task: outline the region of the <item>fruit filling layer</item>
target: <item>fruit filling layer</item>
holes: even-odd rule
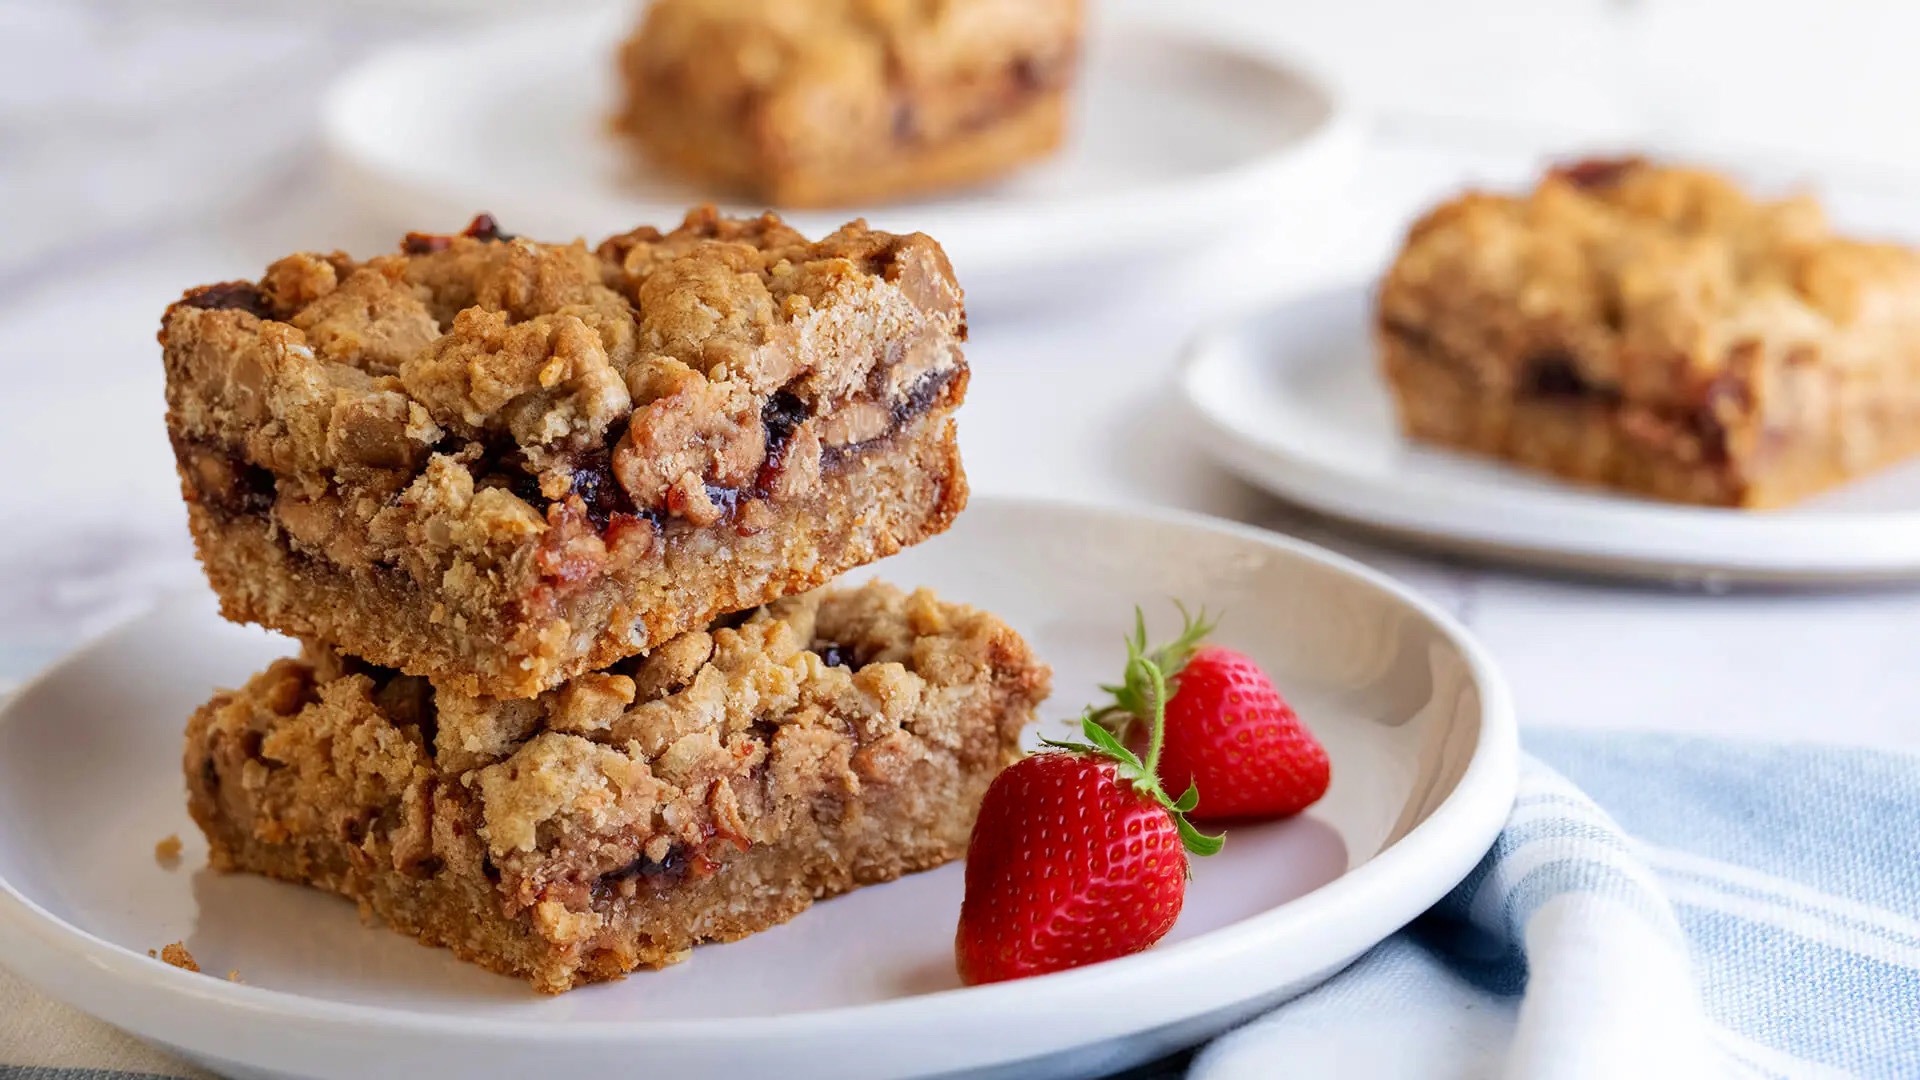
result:
[[[1669,401],[1635,402],[1627,399],[1619,387],[1593,381],[1583,372],[1571,353],[1552,348],[1527,356],[1511,374],[1501,371],[1491,356],[1476,365],[1439,346],[1431,334],[1400,321],[1382,320],[1380,326],[1408,359],[1437,366],[1478,396],[1522,403],[1584,407],[1614,414],[1625,439],[1666,449],[1674,458],[1719,465],[1728,459],[1728,434],[1722,410],[1744,413],[1752,410],[1745,386],[1723,373],[1705,386],[1698,405],[1691,406]],[[1504,390],[1496,389],[1496,378],[1510,383]]]

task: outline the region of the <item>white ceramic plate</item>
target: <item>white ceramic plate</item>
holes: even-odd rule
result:
[[[912,203],[791,213],[788,219],[809,235],[821,235],[862,213],[879,229],[927,232],[943,242],[974,305],[1018,294],[1035,273],[1124,255],[1130,262],[1260,214],[1269,219],[1293,206],[1315,206],[1337,191],[1359,147],[1359,127],[1318,80],[1293,67],[1227,44],[1131,25],[1097,29],[1090,37],[1071,142],[1055,157],[997,183]],[[609,133],[616,95],[612,52],[632,23],[628,12],[617,10],[491,29],[474,36],[390,51],[345,76],[331,91],[324,110],[324,130],[335,161],[372,209],[398,229],[459,228],[476,210],[489,210],[512,232],[548,238],[602,237],[643,224],[675,225],[687,207],[712,197],[687,183],[649,169]]]
[[[1572,570],[1718,584],[1747,581],[1818,584],[1920,577],[1920,464],[1896,467],[1786,510],[1759,512],[1679,506],[1568,485],[1489,461],[1411,443],[1398,434],[1386,387],[1378,375],[1369,334],[1370,292],[1357,283],[1299,296],[1201,335],[1189,345],[1179,373],[1182,395],[1197,435],[1212,453],[1243,476],[1300,505],[1435,547]]]
[[[981,988],[959,987],[951,954],[963,876],[956,865],[824,902],[791,923],[739,943],[702,948],[684,965],[550,998],[359,921],[351,904],[300,887],[204,869],[205,847],[183,810],[179,734],[192,707],[288,650],[285,640],[221,622],[201,600],[157,611],[74,657],[19,694],[0,715],[0,960],[53,995],[230,1075],[379,1078],[605,1075],[878,1078],[958,1073],[1036,1077],[1093,1074],[1167,1053],[1314,985],[1416,915],[1462,878],[1490,844],[1511,805],[1518,749],[1508,694],[1485,654],[1451,620],[1385,577],[1299,541],[1205,519],[981,497],[950,533],[874,568],[878,574],[992,608],[1024,633],[1056,670],[1053,732],[1115,674],[1133,604],[1168,617],[1170,595],[1226,613],[1220,637],[1259,659],[1330,749],[1332,790],[1303,818],[1231,830],[1225,852],[1197,864],[1182,918],[1168,939],[1147,953],[1075,971]],[[187,974],[146,958],[146,950],[182,939],[212,976]],[[158,867],[152,845],[174,831],[188,841],[180,868]],[[244,985],[217,975],[238,968]]]

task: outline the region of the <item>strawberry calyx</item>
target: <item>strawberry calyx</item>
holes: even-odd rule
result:
[[[1170,797],[1158,778],[1158,765],[1164,739],[1165,704],[1169,696],[1168,678],[1160,663],[1164,653],[1145,650],[1144,621],[1136,608],[1138,648],[1131,637],[1128,641],[1128,657],[1123,685],[1141,710],[1136,716],[1148,725],[1148,748],[1144,761],[1101,721],[1102,710],[1087,709],[1080,719],[1086,742],[1044,739],[1042,744],[1055,749],[1103,757],[1114,762],[1117,779],[1132,786],[1136,792],[1164,808],[1169,813],[1188,853],[1202,856],[1217,853],[1224,845],[1224,836],[1204,834],[1185,817],[1199,804],[1198,788],[1191,784],[1177,800]],[[1184,665],[1186,656],[1181,656],[1177,663]]]
[[[1218,625],[1218,619],[1210,620],[1204,608],[1195,617],[1178,601],[1174,601],[1183,619],[1182,631],[1170,642],[1156,648],[1149,647],[1143,614],[1140,608],[1135,608],[1136,620],[1133,634],[1126,639],[1128,660],[1121,684],[1100,686],[1114,700],[1090,714],[1093,719],[1120,739],[1126,739],[1135,725],[1149,722],[1153,706],[1151,699],[1154,688],[1141,675],[1135,661],[1143,659],[1159,672],[1166,687],[1173,686],[1188,662]]]

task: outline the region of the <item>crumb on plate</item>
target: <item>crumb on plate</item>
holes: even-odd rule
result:
[[[183,844],[178,833],[169,835],[155,844],[154,853],[156,861],[165,867],[170,868],[178,863],[183,848]]]
[[[182,942],[175,942],[165,946],[157,952],[150,949],[148,955],[177,968],[198,973],[202,970]]]

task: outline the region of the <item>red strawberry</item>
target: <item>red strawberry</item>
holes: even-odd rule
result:
[[[1048,742],[1053,749],[1034,754],[1005,770],[989,787],[972,834],[965,872],[965,893],[956,936],[956,959],[963,982],[974,985],[1052,972],[1144,951],[1168,932],[1182,909],[1188,867],[1183,849],[1204,855],[1219,850],[1223,840],[1198,833],[1184,818],[1195,793],[1173,802],[1157,782],[1153,765],[1160,749],[1161,713],[1150,710],[1147,761],[1142,761],[1088,715],[1082,719],[1088,743]],[[1145,657],[1130,657],[1128,673],[1164,701],[1165,681]]]
[[[1130,655],[1144,655],[1167,675],[1173,690],[1165,708],[1165,737],[1159,765],[1160,780],[1170,789],[1196,788],[1200,797],[1194,816],[1208,820],[1285,817],[1299,812],[1325,795],[1331,776],[1326,752],[1254,661],[1233,649],[1201,643],[1212,627],[1203,613],[1199,619],[1188,619],[1181,635],[1165,648],[1147,650],[1143,621],[1137,620],[1135,637],[1129,642]],[[1138,683],[1130,664],[1128,677],[1119,687],[1107,687],[1116,701],[1099,715],[1101,720],[1137,730],[1151,689]]]

